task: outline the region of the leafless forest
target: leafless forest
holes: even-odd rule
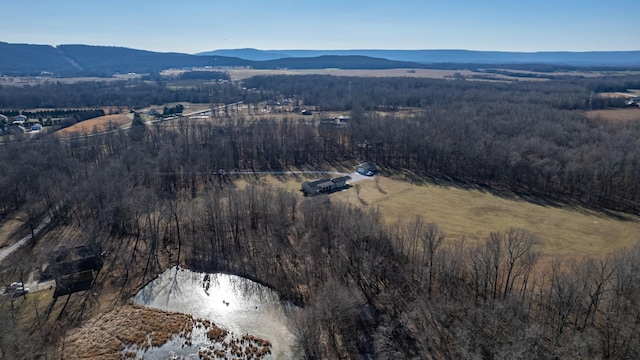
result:
[[[241,100],[248,104],[291,97],[320,111],[347,111],[352,116],[346,126],[311,123],[305,120],[218,116],[207,122],[191,123],[186,119],[150,125],[136,119],[128,130],[58,140],[49,136],[4,142],[0,148],[0,217],[22,211],[31,230],[45,217],[52,219],[49,234],[65,228],[78,230],[71,240],[37,235],[25,250],[44,249],[29,258],[34,267],[53,260],[45,255],[60,245],[96,244],[106,253],[105,264],[90,292],[58,299],[73,309],[53,318],[38,313],[29,324],[16,321],[10,305],[0,315],[0,358],[56,358],[63,333],[98,311],[100,302],[87,294],[117,294],[113,306],[126,302],[135,290],[166,268],[178,264],[199,270],[228,272],[248,277],[271,287],[303,309],[290,319],[298,345],[310,359],[382,358],[487,359],[640,358],[640,246],[589,259],[540,258],[537,235],[520,229],[497,229],[478,244],[448,237],[426,218],[417,217],[387,226],[376,209],[351,207],[326,196],[309,198],[275,187],[260,185],[237,186],[237,179],[217,170],[279,170],[309,168],[350,167],[361,161],[374,161],[388,174],[409,173],[417,180],[481,188],[506,196],[521,197],[552,206],[579,206],[620,216],[640,211],[640,122],[616,123],[586,119],[587,108],[625,106],[617,99],[598,98],[589,105],[590,91],[640,87],[640,78],[628,77],[501,83],[415,79],[368,79],[319,76],[282,76],[247,79],[243,86],[251,91],[225,84],[212,88],[168,90],[161,84],[86,85],[46,85],[19,90],[0,88],[0,109],[38,108],[67,92],[65,107],[121,105],[126,101],[141,105],[198,99],[202,102],[229,103]],[[2,262],[2,280],[14,277],[31,265]],[[400,114],[407,108],[416,110],[409,116]]]

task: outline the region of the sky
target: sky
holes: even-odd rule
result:
[[[305,1],[301,0],[153,0],[0,0],[0,42],[54,45],[75,44],[118,46],[154,51],[192,53],[221,49],[254,48],[266,50],[288,49],[455,49],[534,52],[539,51],[587,51],[640,50],[640,0],[538,0],[534,1],[518,0],[393,0],[340,0]]]

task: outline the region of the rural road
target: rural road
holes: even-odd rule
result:
[[[328,175],[349,176],[352,178],[346,183],[351,183],[374,178],[374,176],[368,176],[360,174],[356,172],[350,173],[330,171],[317,171],[313,170],[303,171],[256,171],[248,170],[226,171],[221,169],[221,170],[216,173],[218,174],[222,173],[220,171],[224,171],[223,174],[226,175]],[[205,175],[214,174],[217,172],[194,172],[191,174],[196,174]],[[169,173],[155,173],[161,175],[166,175]]]
[[[1,262],[19,248],[28,242],[32,238],[31,234],[25,236],[20,240],[14,244],[10,246],[0,249],[0,262]],[[47,216],[34,230],[34,234],[36,235],[50,223],[51,219]]]
[[[39,282],[33,278],[34,274],[32,272],[29,276],[29,280],[24,284],[25,288],[28,288],[30,293],[36,292],[53,288],[55,285],[55,280],[51,280],[43,282]],[[10,246],[0,249],[0,262],[11,255],[11,254],[31,240],[32,236],[31,234],[25,236],[17,242]],[[51,217],[47,217],[34,229],[33,233],[36,235],[40,233],[51,221]]]
[[[352,178],[346,182],[350,184],[360,181],[374,178],[374,176],[367,176],[356,172],[350,173],[339,172],[321,171],[230,171],[225,173],[229,175],[330,175],[349,176]]]

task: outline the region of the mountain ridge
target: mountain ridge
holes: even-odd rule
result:
[[[353,69],[429,68],[436,69],[473,69],[485,67],[509,67],[522,70],[547,69],[555,70],[582,67],[612,67],[640,69],[640,51],[568,52],[516,53],[512,52],[457,50],[260,50],[251,48],[218,50],[205,54],[196,55],[173,52],[158,52],[114,46],[102,46],[75,44],[53,46],[49,45],[15,44],[0,42],[0,75],[40,75],[45,74],[59,76],[111,76],[118,73],[155,73],[169,68],[220,67],[241,67],[261,69],[315,69],[330,68]]]
[[[218,55],[233,56],[249,60],[277,59],[278,56],[303,58],[327,55],[347,56],[354,55],[388,59],[388,60],[414,62],[423,64],[446,63],[464,63],[485,64],[508,63],[514,64],[531,63],[577,65],[602,65],[617,66],[632,65],[636,66],[640,65],[640,50],[622,51],[585,51],[581,52],[571,51],[512,52],[508,51],[488,51],[457,49],[390,50],[382,49],[321,50],[262,50],[251,48],[241,49],[223,49],[193,54],[199,56],[211,56]]]

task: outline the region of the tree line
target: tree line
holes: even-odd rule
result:
[[[216,157],[222,168],[277,169],[319,163],[336,163],[347,159],[371,160],[396,171],[408,170],[441,181],[459,182],[517,196],[531,196],[554,202],[577,203],[592,207],[637,212],[640,159],[636,144],[639,130],[637,122],[618,123],[588,120],[583,109],[589,96],[588,91],[573,84],[483,84],[461,81],[451,81],[377,80],[381,86],[373,86],[368,78],[359,83],[332,77],[272,78],[274,90],[260,87],[259,79],[249,83],[257,86],[257,93],[286,96],[301,94],[303,104],[315,104],[319,107],[340,106],[330,102],[329,89],[344,103],[350,96],[338,90],[357,92],[362,89],[378,89],[360,94],[368,99],[363,106],[355,102],[349,126],[341,128],[325,125],[314,127],[289,119],[281,122],[265,120],[253,121],[235,117],[221,126],[197,127],[182,125],[193,139],[193,145],[187,152],[208,154],[215,149],[225,156]],[[221,85],[211,92],[214,98],[230,101],[243,98],[243,91],[233,86]],[[405,109],[413,97],[420,110],[411,116],[400,114],[385,116],[367,110],[392,109]],[[206,155],[180,162],[182,167],[201,167]],[[396,92],[384,97],[376,96],[375,92],[390,91],[384,84],[396,87]],[[383,98],[393,103],[395,97],[403,97],[404,103],[384,104]],[[328,102],[313,102],[317,95]],[[417,89],[413,96],[411,89]]]
[[[242,100],[242,90],[235,84],[225,83],[209,84],[205,86],[184,88],[169,88],[165,82],[148,82],[140,80],[129,80],[131,81],[93,82],[80,82],[72,84],[64,84],[57,82],[50,82],[36,85],[14,86],[0,86],[0,109],[11,111],[38,108],[73,108],[86,107],[90,108],[112,106],[110,107],[141,108],[155,104],[159,105],[176,102],[209,103],[212,96],[226,103],[236,102]]]

